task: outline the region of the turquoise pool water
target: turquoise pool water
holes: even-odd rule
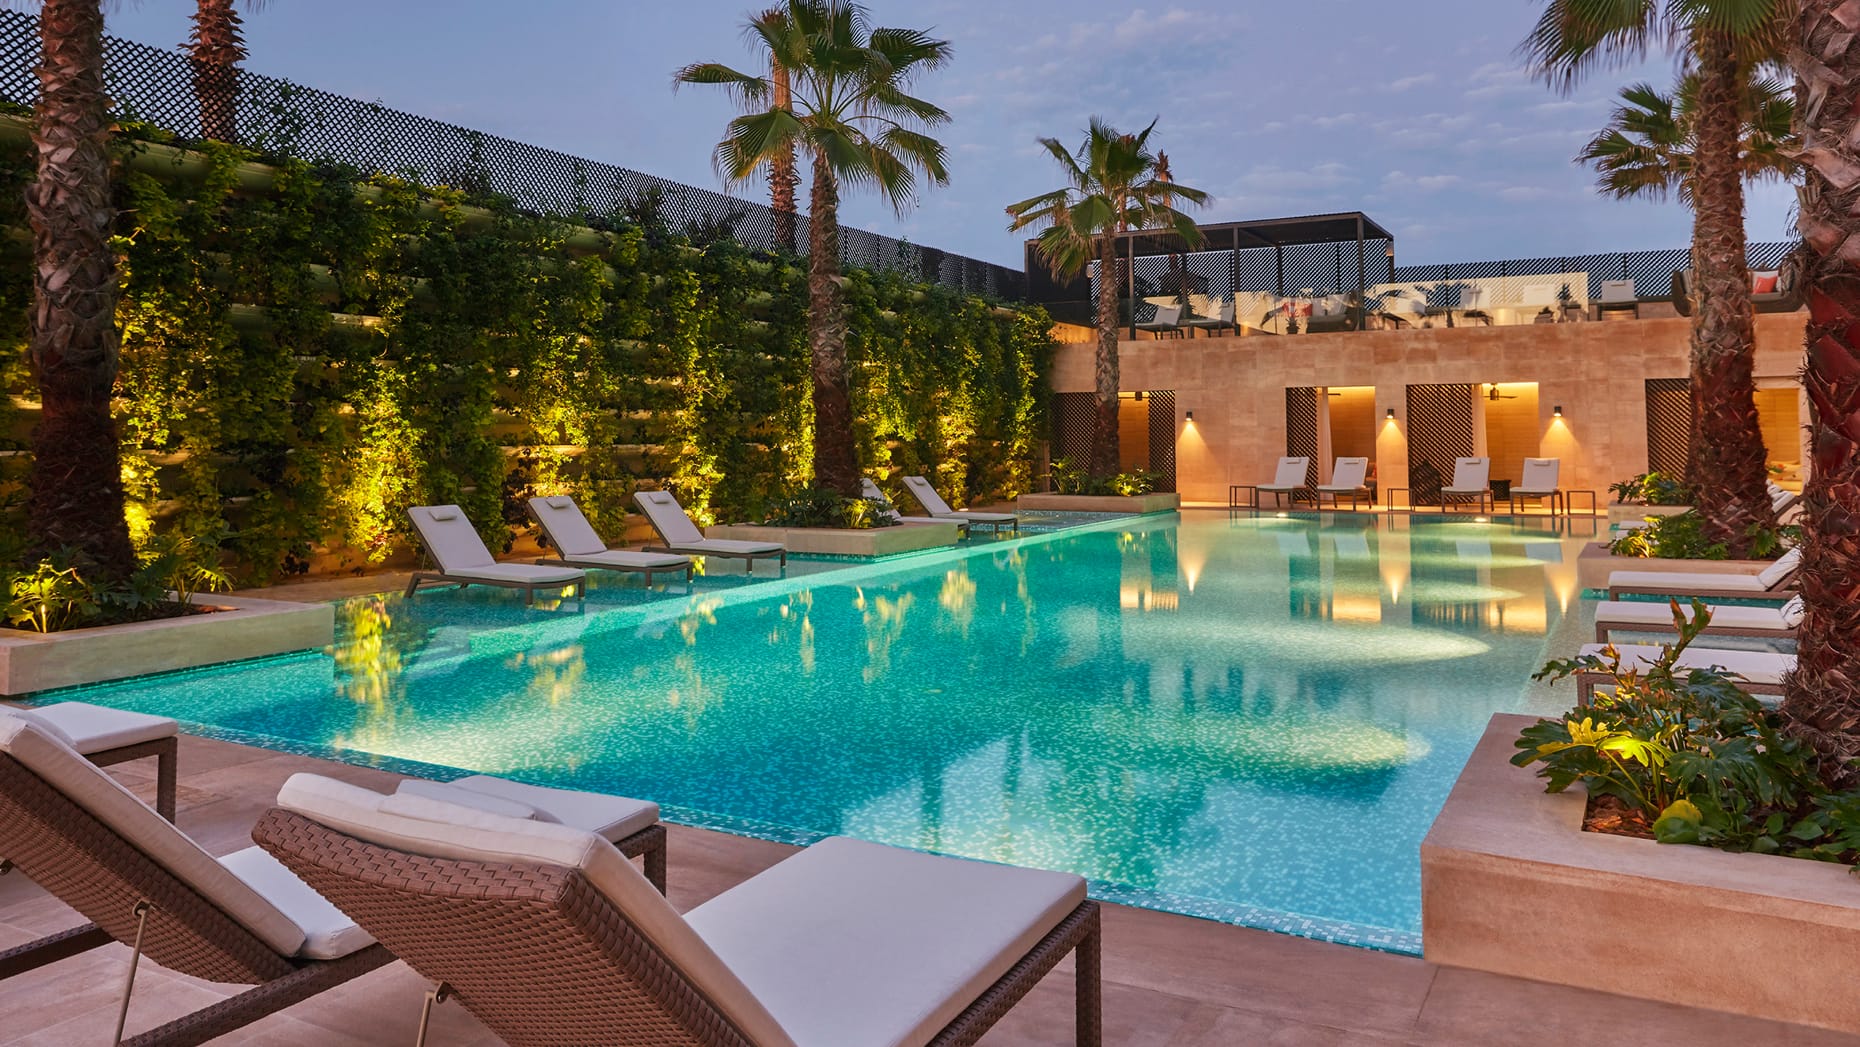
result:
[[[725,568],[687,596],[681,583],[647,590],[635,580],[602,582],[586,601],[527,610],[507,593],[479,590],[351,600],[338,604],[338,644],[330,651],[46,695],[173,715],[208,733],[278,748],[439,774],[461,769],[658,799],[671,819],[802,843],[829,833],[1086,875],[1102,898],[1396,951],[1419,951],[1419,843],[1492,711],[1555,711],[1569,696],[1531,697],[1529,673],[1578,641],[1577,539],[1539,519],[1530,528],[1458,518],[1189,514],[1112,522],[898,561],[751,581]]]

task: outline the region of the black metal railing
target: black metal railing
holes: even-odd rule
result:
[[[760,203],[473,130],[243,70],[237,74],[232,138],[255,150],[405,177],[426,186],[447,186],[502,196],[522,210],[573,218],[610,216],[651,208],[673,232],[726,235],[754,250],[806,253],[808,216],[797,215],[795,243],[778,243],[775,210]],[[195,93],[192,65],[184,54],[113,37],[105,37],[106,81],[119,118],[148,122],[187,141],[202,139],[201,102]],[[1021,271],[855,228],[841,229],[841,258],[845,264],[900,271],[914,278],[996,298],[1019,299],[1025,295]],[[34,69],[40,55],[36,18],[19,11],[0,9],[0,101],[30,106],[38,94]]]

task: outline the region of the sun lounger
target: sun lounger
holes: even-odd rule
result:
[[[572,587],[578,599],[585,595],[585,573],[578,569],[527,564],[506,564],[496,562],[471,523],[457,505],[414,507],[408,510],[421,544],[438,568],[437,572],[415,571],[404,594],[410,598],[424,581],[461,586],[482,585],[524,590],[526,604],[533,604],[536,590],[557,591]]]
[[[1273,481],[1265,484],[1240,484],[1230,485],[1230,507],[1241,508],[1238,497],[1239,492],[1244,490],[1252,492],[1247,508],[1259,508],[1261,493],[1272,493],[1275,498],[1275,505],[1282,504],[1282,499],[1290,499],[1292,505],[1296,505],[1297,492],[1309,489],[1310,458],[1306,456],[1287,456],[1279,459]]]
[[[536,519],[558,554],[559,562],[571,567],[643,573],[649,586],[656,572],[684,573],[687,586],[692,582],[694,567],[687,556],[607,548],[572,498],[567,496],[542,496],[528,499],[530,514]],[[539,564],[547,565],[551,561],[539,560]]]
[[[1560,489],[1560,458],[1525,458],[1521,480],[1510,488],[1510,508],[1513,514],[1521,513],[1523,499],[1535,499],[1548,504],[1551,515],[1568,512],[1567,496]]]
[[[967,535],[969,528],[968,520],[956,518],[911,517],[903,516],[882,489],[871,478],[862,478],[861,482],[863,498],[879,504],[878,512],[893,522],[901,524],[924,523],[954,523],[963,535]]]
[[[11,715],[33,722],[100,768],[151,756],[157,760],[156,811],[171,822],[175,820],[178,752],[178,723],[173,719],[72,701],[25,709],[0,705],[0,715]]]
[[[1480,513],[1490,513],[1495,506],[1489,480],[1490,459],[1483,457],[1461,457],[1456,459],[1453,481],[1440,489],[1442,511],[1446,512],[1450,505],[1476,499]]]
[[[1359,497],[1373,506],[1373,498],[1366,484],[1369,461],[1368,457],[1338,457],[1335,462],[1331,483],[1316,485],[1317,501],[1321,507],[1324,497],[1329,496],[1334,507],[1339,505],[1341,497],[1349,495],[1352,510],[1358,509]]]
[[[1800,565],[1801,551],[1797,548],[1790,550],[1756,574],[1742,574],[1695,572],[1651,572],[1617,571],[1610,574],[1608,582],[1609,600],[1616,600],[1626,594],[1711,598],[1787,599],[1796,595],[1792,583]]]
[[[254,839],[510,1043],[610,1043],[621,1029],[629,1045],[971,1044],[1067,954],[1076,953],[1077,1043],[1094,1047],[1101,1042],[1099,911],[1077,876],[935,856],[842,838],[823,840],[680,916],[602,837],[572,828],[472,811],[420,797],[388,797],[326,778],[301,774],[291,778],[253,832]]]
[[[1182,305],[1157,305],[1151,320],[1137,323],[1134,325],[1137,330],[1150,332],[1159,336],[1166,333],[1176,334],[1182,331],[1181,321],[1184,311]]]
[[[1707,605],[1712,617],[1703,632],[1709,634],[1775,639],[1793,638],[1805,613],[1801,597],[1796,596],[1780,607],[1754,607],[1734,605]],[[1670,605],[1643,601],[1626,602],[1607,601],[1598,605],[1596,616],[1596,638],[1598,642],[1607,642],[1612,631],[1655,632],[1677,632]]]
[[[504,816],[562,825],[597,835],[613,844],[624,856],[643,858],[646,878],[663,894],[666,889],[666,830],[660,822],[658,804],[611,795],[539,786],[486,775],[472,775],[444,783],[414,778],[403,779],[397,786],[397,794],[421,796]]]
[[[1784,677],[1796,667],[1795,655],[1772,652],[1705,649],[1689,647],[1675,661],[1675,669],[1685,671],[1716,668],[1737,679],[1738,685],[1752,695],[1781,695]],[[1662,656],[1662,648],[1654,645],[1615,645],[1623,670],[1644,673]],[[1609,686],[1612,678],[1607,672],[1584,671],[1576,674],[1579,705],[1588,705],[1597,686]],[[1579,654],[1583,656],[1602,656],[1607,644],[1592,644],[1581,647]]]
[[[921,476],[904,476],[903,481],[908,491],[932,517],[945,520],[963,520],[972,526],[977,525],[990,526],[997,535],[1003,526],[1011,526],[1014,533],[1019,533],[1019,520],[1016,514],[964,511],[953,510],[937,493],[928,480]]]
[[[647,547],[647,551],[689,554],[744,559],[746,572],[753,571],[755,559],[778,557],[781,568],[786,567],[786,548],[780,543],[742,541],[707,538],[685,512],[671,493],[666,491],[636,491],[632,497],[660,538],[661,545]]]
[[[114,941],[133,948],[122,988],[119,1027],[132,1001],[135,972],[141,956],[182,975],[255,988],[122,1041],[131,1045],[194,1044],[224,1034],[392,961],[389,951],[257,846],[216,859],[110,777],[38,724],[19,717],[0,717],[0,858],[93,923],[0,952],[0,978],[12,977]],[[67,988],[60,976],[47,983],[44,995],[55,996]]]

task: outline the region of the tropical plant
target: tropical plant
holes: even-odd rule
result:
[[[738,184],[795,149],[809,156],[812,166],[809,250],[809,327],[812,362],[816,483],[850,497],[859,494],[861,474],[854,433],[846,355],[846,318],[839,259],[838,208],[841,184],[879,190],[899,214],[916,201],[920,175],[935,185],[947,184],[946,148],[923,131],[949,121],[946,111],[908,92],[917,75],[947,63],[951,45],[916,29],[872,27],[866,7],[848,0],[788,0],[779,17],[754,17],[745,28],[792,80],[788,107],[768,105],[775,95],[770,79],[714,63],[693,63],[674,74],[676,83],[723,85],[750,111],[732,120],[713,157],[717,170]]]
[[[1860,262],[1852,246],[1860,243],[1860,78],[1860,47],[1853,34],[1851,5],[1827,0],[1805,0],[1791,55],[1802,105],[1796,117],[1806,174],[1799,198],[1798,226],[1805,242],[1801,254],[1809,311],[1803,379],[1811,409],[1812,470],[1802,496],[1804,538],[1800,590],[1807,611],[1798,634],[1797,671],[1789,676],[1784,707],[1794,730],[1821,752],[1823,773],[1831,782],[1853,786],[1860,752],[1860,484]]]
[[[1051,480],[1056,493],[1070,495],[1110,495],[1133,497],[1153,492],[1161,477],[1158,473],[1140,470],[1120,472],[1107,476],[1093,476],[1089,470],[1075,466],[1068,459],[1056,459],[1051,464]]]
[[[870,529],[897,526],[898,522],[885,512],[883,504],[874,499],[846,497],[835,491],[815,487],[802,490],[777,503],[772,514],[765,522],[769,527]]]
[[[1644,526],[1628,531],[1608,544],[1613,555],[1643,558],[1724,560],[1731,556],[1727,546],[1708,537],[1701,517],[1695,509],[1684,513],[1646,518]],[[1747,555],[1754,559],[1773,559],[1800,539],[1800,528],[1794,524],[1771,527],[1753,524],[1745,536]]]
[[[1598,189],[1620,200],[1642,196],[1661,201],[1671,194],[1689,208],[1694,203],[1693,154],[1696,145],[1699,83],[1696,71],[1683,75],[1676,90],[1668,94],[1643,81],[1622,89],[1607,126],[1583,148],[1576,158],[1599,172]],[[1744,181],[1753,183],[1793,177],[1799,167],[1791,157],[1794,104],[1786,84],[1774,77],[1754,74],[1747,82],[1741,104],[1742,123],[1739,146],[1739,164]]]
[[[113,245],[109,124],[102,65],[102,15],[98,0],[44,0],[39,20],[42,51],[33,136],[38,175],[25,194],[33,241],[34,278],[29,359],[43,410],[33,433],[28,528],[40,552],[68,546],[85,552],[105,579],[125,579],[137,566],[125,516],[117,430],[110,411],[120,351],[115,321],[117,278]]]
[[[1653,471],[1610,485],[1609,490],[1618,503],[1657,506],[1689,506],[1694,504],[1696,496],[1692,488],[1681,480]]]
[[[228,142],[237,141],[237,105],[239,65],[247,55],[241,32],[242,20],[235,6],[235,0],[198,0],[187,48],[203,138]],[[263,0],[243,0],[248,9],[259,7]]]
[[[62,551],[33,565],[28,570],[8,572],[1,579],[5,584],[4,620],[8,624],[41,633],[61,631],[96,617],[102,609],[93,587],[86,579],[69,551]]]
[[[176,530],[153,536],[143,550],[140,574],[158,581],[165,590],[172,593],[175,601],[184,606],[190,606],[197,592],[222,592],[232,587],[232,578],[225,566],[222,546],[227,536],[223,532],[196,537]]]
[[[1708,536],[1742,558],[1751,525],[1774,526],[1775,515],[1766,491],[1766,455],[1756,412],[1754,381],[1754,325],[1744,223],[1743,168],[1740,152],[1744,105],[1753,71],[1777,61],[1793,18],[1797,0],[1546,0],[1543,16],[1519,49],[1539,76],[1566,93],[1594,68],[1639,63],[1656,44],[1680,52],[1683,67],[1697,76],[1691,170],[1694,222],[1692,257],[1698,297],[1692,324],[1691,361],[1695,455],[1691,467]]]
[[[1038,227],[1037,253],[1058,280],[1071,281],[1086,273],[1094,259],[1099,265],[1097,300],[1096,406],[1089,471],[1098,476],[1114,475],[1119,469],[1118,420],[1118,289],[1117,238],[1130,231],[1162,228],[1176,233],[1191,250],[1202,241],[1195,221],[1174,207],[1177,199],[1198,206],[1207,203],[1208,193],[1175,182],[1163,159],[1148,146],[1157,121],[1135,134],[1121,133],[1094,116],[1083,141],[1073,153],[1055,138],[1039,138],[1039,143],[1064,170],[1067,186],[1008,206],[1011,232]]]

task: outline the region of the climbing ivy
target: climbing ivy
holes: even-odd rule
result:
[[[132,530],[141,541],[157,530],[226,533],[243,580],[378,562],[407,548],[406,506],[457,501],[495,549],[529,528],[522,501],[536,494],[572,493],[604,534],[618,535],[635,488],[666,486],[699,518],[758,519],[809,483],[812,452],[805,274],[794,259],[754,255],[729,239],[666,230],[648,206],[574,225],[464,193],[285,158],[255,168],[252,153],[210,144],[174,164],[124,163],[119,181],[122,361],[119,402]],[[1028,488],[1044,424],[1051,323],[1040,309],[1002,310],[979,298],[881,273],[848,272],[849,348],[862,454],[875,476],[918,471],[971,502],[1010,497]],[[14,346],[0,364],[0,452],[23,449],[31,419],[24,349],[29,273],[17,249],[0,266],[0,336]],[[32,171],[22,143],[0,146],[0,225],[23,230],[19,194]],[[0,509],[24,480],[17,454],[0,459]],[[158,136],[139,128],[117,142],[126,162]]]

